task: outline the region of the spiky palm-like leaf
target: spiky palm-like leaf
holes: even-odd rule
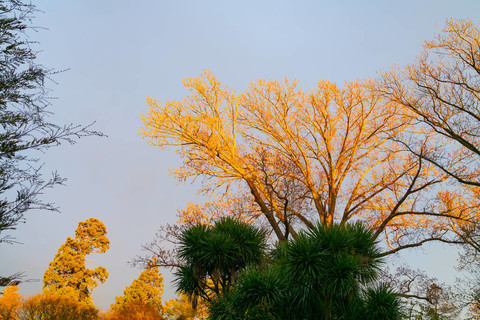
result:
[[[298,238],[288,243],[285,248],[284,257],[281,262],[287,272],[288,277],[291,279],[299,279],[317,282],[321,276],[322,278],[323,264],[327,254],[319,244],[319,242],[303,233],[301,233]]]
[[[179,237],[179,256],[185,265],[176,271],[176,281],[177,291],[209,300],[229,290],[239,271],[250,265],[257,265],[264,259],[266,244],[266,234],[263,230],[231,218],[223,218],[212,227],[203,225],[196,225],[185,230]]]
[[[401,302],[399,297],[385,284],[381,284],[374,288],[367,288],[365,291],[365,295],[364,299],[365,303],[364,311],[366,320],[398,320],[402,318],[402,314],[400,310]]]

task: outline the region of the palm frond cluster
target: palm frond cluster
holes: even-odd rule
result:
[[[265,232],[252,225],[228,218],[220,220],[213,227],[198,225],[185,230],[180,237],[180,256],[185,265],[177,269],[176,276],[177,290],[192,297],[194,302],[199,298],[208,301],[210,310],[210,319],[330,319],[397,319],[401,317],[399,297],[386,285],[377,283],[378,273],[381,264],[380,251],[371,231],[360,223],[328,226],[318,223],[307,231],[301,231],[295,240],[278,242],[271,251],[267,249]]]

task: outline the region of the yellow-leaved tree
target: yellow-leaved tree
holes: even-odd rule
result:
[[[28,298],[24,301],[19,312],[19,320],[31,320],[35,319],[46,320],[99,320],[99,312],[97,308],[90,304],[79,301],[74,296],[60,296],[55,293],[45,292]]]
[[[145,312],[149,314],[155,314],[157,319],[163,314],[162,303],[162,297],[164,289],[163,278],[156,263],[156,259],[155,258],[148,263],[146,267],[136,279],[124,291],[124,295],[115,298],[115,303],[111,305],[110,312],[113,316],[125,316],[129,315],[134,318],[132,313]]]
[[[108,272],[104,267],[100,266],[94,269],[88,269],[85,265],[87,255],[93,253],[105,253],[109,248],[110,242],[106,236],[107,232],[104,224],[99,219],[91,218],[79,223],[74,238],[68,237],[66,241],[59,249],[53,260],[44,274],[43,281],[43,288],[44,292],[52,295],[71,297],[80,302],[91,303],[91,291],[100,283],[105,282],[108,276]]]
[[[421,156],[431,151],[426,143],[420,154],[412,154],[403,142],[416,134],[415,130],[424,130],[414,126],[412,112],[407,108],[384,97],[370,81],[347,83],[341,88],[331,82],[320,80],[314,89],[304,90],[294,81],[257,80],[244,93],[237,93],[221,85],[211,72],[205,71],[201,76],[183,80],[190,94],[182,101],[167,101],[163,104],[148,97],[149,110],[143,117],[143,126],[139,132],[154,146],[174,148],[183,160],[181,167],[173,171],[178,180],[201,178],[203,192],[209,195],[221,196],[221,202],[228,204],[228,211],[236,212],[245,219],[256,220],[267,224],[279,240],[295,237],[299,229],[312,227],[313,222],[318,220],[327,225],[338,223],[342,225],[351,220],[361,220],[375,230],[375,237],[384,239],[388,246],[384,255],[432,241],[455,243],[462,242],[450,227],[465,219],[459,212],[439,204],[443,195],[438,187],[450,177]],[[192,205],[181,213],[181,219],[187,221],[196,220],[199,206]]]
[[[204,300],[200,300],[197,305],[195,309],[192,308],[192,302],[190,298],[186,295],[180,294],[178,298],[165,301],[164,312],[164,318],[168,320],[176,320],[180,319],[185,320],[204,320],[208,319],[208,308]]]
[[[22,303],[22,295],[18,291],[18,286],[14,285],[6,287],[2,292],[0,296],[0,319],[5,320],[15,320],[19,319],[18,314],[20,307]]]

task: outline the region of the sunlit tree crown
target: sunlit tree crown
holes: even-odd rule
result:
[[[116,312],[119,311],[128,304],[134,302],[139,302],[143,304],[147,304],[154,307],[158,312],[162,312],[162,297],[164,290],[163,278],[156,263],[156,259],[154,259],[147,264],[147,268],[133,281],[131,285],[124,290],[124,295],[115,298],[115,302],[111,307],[112,311]]]
[[[108,272],[104,267],[100,266],[94,269],[90,269],[86,268],[86,255],[97,252],[102,253],[107,251],[109,247],[109,241],[106,236],[107,232],[104,224],[98,219],[91,218],[85,221],[80,222],[75,233],[75,238],[68,237],[66,241],[59,249],[53,260],[46,271],[43,279],[44,291],[62,296],[75,297],[78,301],[91,302],[91,291],[100,283],[105,282],[108,276]]]

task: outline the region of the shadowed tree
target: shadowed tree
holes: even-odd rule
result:
[[[46,87],[46,83],[56,72],[35,62],[37,50],[31,48],[36,42],[29,38],[29,33],[36,29],[30,25],[37,8],[29,1],[15,0],[1,0],[0,5],[0,242],[13,243],[16,239],[5,232],[14,230],[18,224],[25,221],[24,214],[31,209],[57,210],[54,204],[45,202],[40,197],[44,190],[63,183],[64,179],[54,172],[49,179],[43,176],[39,156],[51,147],[57,146],[62,142],[73,143],[80,137],[90,135],[101,135],[100,133],[88,130],[89,126],[63,125],[56,124],[49,121],[49,91]],[[0,277],[0,287],[21,279],[21,272],[14,275]]]
[[[480,187],[480,181],[478,175],[480,156],[480,131],[479,127],[480,119],[480,54],[480,29],[469,20],[461,20],[451,19],[446,22],[445,28],[438,34],[434,40],[425,42],[422,53],[413,64],[407,65],[404,69],[396,70],[383,74],[381,90],[391,101],[404,106],[411,111],[416,120],[424,124],[430,131],[424,131],[425,134],[435,134],[438,145],[428,153],[418,155],[433,163],[440,169],[460,182],[469,185]],[[459,158],[452,151],[460,153]]]
[[[410,152],[435,165],[437,170],[447,175],[458,183],[447,185],[434,205],[442,211],[447,211],[462,219],[453,219],[445,226],[448,232],[453,232],[459,241],[466,244],[461,254],[460,267],[467,267],[476,260],[480,250],[480,139],[480,28],[470,20],[448,19],[442,31],[431,41],[426,41],[423,46],[423,50],[414,63],[383,74],[379,81],[378,89],[387,99],[408,109],[413,120],[418,123],[415,136],[403,142]],[[429,152],[422,152],[426,145]],[[467,296],[475,297],[474,291]],[[473,269],[478,269],[474,263]]]

